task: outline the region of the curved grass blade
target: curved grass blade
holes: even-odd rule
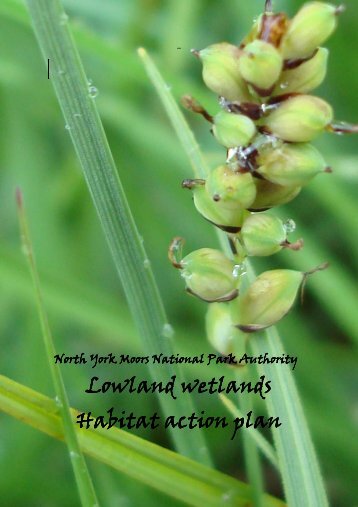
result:
[[[249,486],[228,476],[122,430],[113,428],[109,431],[105,429],[83,429],[77,428],[76,432],[83,452],[123,473],[168,495],[194,507],[216,507],[223,505],[230,507],[246,507],[250,504],[251,490]],[[57,408],[52,399],[0,375],[0,404],[1,410],[35,428],[55,438],[63,440],[63,432]],[[284,507],[285,503],[280,500],[265,494],[264,499],[264,507]],[[77,412],[72,409],[72,416],[75,420]]]

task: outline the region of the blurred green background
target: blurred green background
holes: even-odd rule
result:
[[[28,273],[20,250],[14,191],[18,184],[23,190],[46,301],[58,352],[141,354],[141,347],[62,117],[22,3],[16,0],[2,0],[0,7],[0,235],[0,291],[1,373],[49,395],[53,394]],[[180,188],[181,179],[192,176],[190,166],[136,55],[136,47],[145,46],[151,53],[178,101],[183,94],[191,93],[213,112],[217,110],[214,96],[202,85],[200,65],[188,50],[224,40],[238,44],[264,6],[262,0],[165,0],[67,0],[63,1],[89,78],[99,91],[96,100],[128,199],[153,267],[170,320],[176,330],[178,350],[193,355],[211,351],[205,340],[204,319],[206,305],[186,295],[180,278],[167,262],[167,247],[172,237],[179,234],[187,239],[187,251],[204,246],[217,246],[213,228],[195,213],[190,194]],[[312,278],[306,288],[304,306],[298,305],[278,327],[289,354],[299,357],[295,374],[333,507],[345,507],[357,504],[357,385],[355,345],[358,339],[357,310],[357,209],[358,154],[356,138],[324,135],[317,143],[335,172],[320,176],[291,203],[279,209],[280,216],[294,219],[298,227],[294,237],[306,239],[303,252],[284,252],[253,264],[258,271],[279,266],[307,270],[328,259],[331,269]],[[77,506],[77,494],[65,446],[0,413],[0,504],[9,507]],[[347,11],[340,19],[339,28],[329,42],[330,62],[328,77],[318,94],[333,104],[337,120],[358,121],[358,12],[354,0],[346,0]],[[93,370],[87,367],[65,366],[63,370],[72,406],[99,414],[114,404],[122,410],[152,413],[158,406],[153,396],[106,396],[91,398],[83,394]],[[107,506],[168,505],[168,499],[96,463],[89,462],[100,499]],[[241,439],[232,443],[223,431],[207,431],[207,438],[218,469],[246,481]],[[203,119],[187,115],[212,168],[223,160],[226,153],[215,144]],[[268,464],[264,462],[267,491],[282,496],[280,481]],[[198,410],[226,413],[214,396],[196,399]],[[187,376],[207,378],[224,373],[216,368],[188,368]],[[275,7],[293,15],[303,1],[276,0]],[[142,436],[169,447],[170,443],[165,433],[137,432]],[[120,374],[147,377],[145,367],[129,366]],[[111,378],[119,374],[107,367],[96,374]]]

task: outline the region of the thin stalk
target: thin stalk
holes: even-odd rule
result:
[[[275,387],[267,398],[267,408],[270,416],[275,417],[280,416],[284,422],[283,427],[272,430],[280,466],[280,471],[287,500],[290,507],[313,506],[327,507],[328,502],[318,463],[292,373],[288,368],[276,367],[269,370],[266,365],[262,365],[259,370],[269,377]],[[152,69],[149,75],[166,109],[175,129],[180,128],[187,131],[187,133],[182,132],[179,138],[190,161],[195,168],[194,175],[204,177],[201,164],[202,156],[198,157],[198,146],[196,140],[191,144],[191,140],[194,136],[183,115],[176,116],[176,108],[170,106],[173,100],[168,99],[170,91],[165,89],[165,83],[154,63],[145,53],[146,67]],[[278,334],[274,327],[251,339],[256,354],[267,351],[269,355],[279,357],[285,353]],[[246,261],[249,279],[253,280],[254,274],[250,264]],[[225,252],[227,249],[221,235],[220,242]],[[196,157],[191,157],[193,152]]]
[[[268,459],[275,468],[279,470],[278,459],[275,451],[272,446],[264,436],[257,429],[251,428],[247,428],[247,432],[250,437],[254,440],[257,446],[261,451],[264,456]],[[240,418],[244,417],[244,412],[237,407],[226,395],[218,394],[221,401],[230,413],[236,418],[236,417]]]
[[[16,196],[23,249],[28,261],[30,271],[33,283],[36,303],[41,325],[43,339],[56,395],[56,405],[61,416],[63,426],[64,436],[68,449],[82,506],[87,507],[92,507],[99,506],[94,487],[83,455],[77,438],[70,410],[70,406],[59,366],[54,361],[54,357],[56,352],[48,319],[43,300],[39,276],[37,270],[25,209],[21,192],[17,189]]]
[[[181,143],[189,158],[195,178],[205,178],[209,172],[197,142],[192,131],[187,127],[187,123],[183,114],[179,108],[170,90],[170,87],[166,84],[154,63],[144,48],[139,48],[138,53],[145,67],[147,73],[160,98],[165,109],[177,135]]]
[[[52,63],[52,71],[51,80],[70,135],[81,166],[126,295],[131,312],[137,326],[146,354],[151,355],[161,353],[169,356],[174,353],[172,328],[168,323],[152,270],[125,196],[94,100],[98,92],[87,79],[78,53],[68,26],[68,18],[64,11],[60,0],[26,0],[38,42],[46,64],[48,58]],[[172,437],[179,452],[207,464],[212,463],[201,431],[172,430]],[[170,397],[159,396],[159,401],[166,416],[173,415],[177,417],[195,412],[192,402],[188,396],[180,396],[175,400]],[[149,363],[149,368],[152,379],[165,383],[175,375],[178,383],[182,381],[182,374],[177,365]]]
[[[252,499],[254,507],[264,507],[264,498],[263,500],[264,486],[260,457],[256,441],[252,439],[250,433],[246,429],[243,433],[243,441],[245,462],[248,478],[253,492]],[[244,395],[240,401],[240,409],[246,414],[253,409],[252,399]]]

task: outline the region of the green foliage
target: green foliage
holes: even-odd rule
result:
[[[22,2],[15,0],[3,0],[0,4],[0,120],[2,136],[0,141],[1,179],[0,309],[1,343],[0,369],[3,374],[52,396],[30,282],[20,250],[13,189],[21,185],[27,204],[38,266],[58,352],[110,352],[139,355],[144,354],[80,172],[65,125],[57,105]],[[237,44],[255,16],[262,10],[262,1],[213,3],[206,0],[137,1],[65,1],[65,6],[87,74],[100,93],[95,98],[131,209],[145,245],[170,320],[175,327],[179,353],[190,355],[211,351],[203,334],[205,305],[184,295],[181,282],[167,260],[167,245],[175,232],[186,238],[188,251],[204,246],[217,247],[211,226],[194,214],[190,193],[180,188],[180,181],[193,173],[135,52],[139,45],[151,50],[178,103],[182,94],[191,93],[211,112],[216,113],[212,96],[202,86],[198,63],[189,53],[190,47],[203,48],[221,39]],[[356,202],[357,166],[356,139],[330,137],[327,133],[318,146],[334,173],[318,175],[293,202],[279,209],[280,217],[297,221],[297,237],[305,238],[305,248],[299,252],[281,251],[268,261],[261,259],[254,265],[257,273],[276,266],[305,271],[327,260],[332,267],[310,281],[305,291],[304,303],[278,327],[287,352],[299,358],[294,374],[316,447],[332,506],[343,507],[357,502],[357,468],[353,400],[355,358],[354,345],[358,340],[356,312],[357,291],[354,278],[357,266]],[[6,436],[1,455],[0,496],[4,505],[29,506],[74,506],[77,498],[65,447],[0,413],[0,433]],[[346,0],[347,12],[339,18],[339,27],[329,42],[330,56],[328,76],[318,94],[334,106],[336,118],[356,121],[358,77],[351,69],[356,58],[358,17],[355,1]],[[168,505],[168,498],[101,466],[91,466],[96,473],[95,486],[103,505]],[[93,370],[69,366],[62,368],[72,407],[100,412],[119,400],[109,395],[87,400],[83,393]],[[233,445],[224,431],[205,432],[218,469],[237,477],[245,474],[240,445]],[[213,141],[205,123],[191,115],[190,119],[207,159],[202,163],[212,168],[221,163],[224,153]],[[122,395],[120,408],[151,414],[156,407],[156,399]],[[222,374],[222,366],[198,366],[185,369],[188,376],[203,379]],[[280,497],[282,488],[269,463],[263,463],[267,491]],[[198,409],[219,413],[224,408],[212,397],[197,399]],[[162,445],[169,445],[167,434],[139,431],[135,433]],[[276,8],[293,14],[303,2],[276,0]],[[126,366],[120,372],[126,376],[139,372],[145,377],[148,371]],[[101,376],[116,376],[117,370],[102,369]],[[260,403],[254,411],[264,413]]]

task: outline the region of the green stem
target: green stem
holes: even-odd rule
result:
[[[276,469],[280,469],[279,468],[277,457],[275,451],[271,445],[261,433],[260,431],[254,428],[247,428],[248,435],[254,440],[257,446],[263,454],[271,463]],[[231,414],[236,418],[236,417],[240,418],[244,417],[244,412],[237,408],[237,406],[226,396],[220,393],[219,397],[222,402]]]
[[[51,80],[70,135],[80,163],[118,272],[124,288],[130,309],[143,343],[146,354],[151,355],[161,353],[169,356],[174,353],[172,334],[149,262],[128,205],[114,162],[95,103],[96,90],[88,82],[78,53],[68,26],[67,17],[59,0],[26,0],[40,48],[46,62],[50,58],[52,71]],[[178,431],[173,430],[172,436],[179,452],[207,464],[211,462],[202,432],[186,430]],[[173,415],[178,416],[189,415],[195,411],[189,396],[180,396],[175,400],[169,397],[159,396],[159,401],[166,416]],[[179,383],[183,380],[181,370],[174,365],[149,363],[150,373],[153,379],[165,383],[175,374]]]
[[[278,455],[285,493],[290,507],[326,507],[328,502],[318,463],[292,373],[289,369],[277,366],[269,370],[263,364],[259,370],[272,379],[274,388],[267,398],[267,406],[270,416],[275,417],[280,416],[284,421],[283,427],[272,430]],[[169,99],[170,92],[166,88],[165,83],[151,59],[146,55],[146,67],[153,69],[149,74],[160,97],[176,130],[182,129],[187,133],[181,132],[179,138],[194,169],[195,177],[205,177],[205,172],[202,168],[202,157],[196,141],[190,128],[182,115],[175,115],[178,108],[171,105],[176,103],[173,98]],[[273,327],[252,339],[255,354],[266,351],[273,356],[282,356],[284,350],[277,332]],[[228,252],[228,245],[224,234],[219,234],[219,241],[224,251]],[[248,261],[246,261],[250,281],[255,277]],[[195,139],[191,144],[191,138]]]
[[[16,196],[23,248],[28,261],[33,283],[37,308],[40,319],[43,338],[53,383],[55,388],[57,405],[62,419],[65,439],[68,447],[70,457],[82,505],[86,507],[100,506],[99,505],[91,478],[89,474],[85,460],[78,442],[73,423],[68,399],[63,380],[59,366],[55,364],[54,359],[56,352],[48,320],[43,301],[39,277],[36,266],[29,229],[21,192],[17,189]]]

